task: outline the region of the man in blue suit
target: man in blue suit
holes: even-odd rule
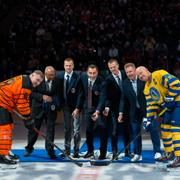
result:
[[[89,158],[93,156],[94,156],[94,147],[93,142],[94,134],[94,130],[98,127],[100,131],[100,153],[99,160],[104,159],[106,158],[107,144],[107,134],[105,130],[105,124],[104,120],[102,116],[102,111],[104,108],[105,97],[103,93],[103,79],[102,77],[98,75],[98,67],[92,64],[88,66],[86,74],[85,72],[81,77],[83,85],[83,89],[85,97],[84,110],[85,110],[86,130],[86,141],[88,149],[87,154],[83,157],[85,158]]]
[[[124,104],[128,104],[129,110],[129,116],[131,131],[131,136],[132,140],[134,139],[133,143],[134,147],[134,157],[130,161],[134,162],[142,160],[142,154],[141,156],[142,150],[142,145],[141,130],[142,120],[146,115],[146,102],[145,97],[143,92],[145,84],[143,81],[139,80],[136,76],[136,68],[134,64],[132,63],[128,63],[124,65],[124,68],[128,78],[122,83],[123,90]],[[153,147],[155,156],[154,155],[155,159],[161,157],[160,143],[160,139],[157,125],[155,120],[153,127],[150,131],[151,139],[153,143]],[[118,117],[118,121],[122,121],[122,117]]]
[[[63,103],[63,112],[64,118],[65,138],[65,145],[64,143],[65,149],[65,154],[70,155],[71,145],[72,135],[74,139],[74,153],[73,157],[76,158],[80,157],[79,156],[79,149],[81,137],[80,130],[80,112],[83,105],[83,97],[82,86],[80,78],[80,74],[77,74],[79,73],[73,71],[74,67],[74,62],[72,58],[66,58],[64,61],[64,68],[65,70],[59,73],[58,76],[62,85],[61,84],[63,95],[62,101]]]
[[[118,119],[119,115],[122,116],[121,104],[123,103],[122,94],[122,82],[126,79],[126,75],[124,71],[119,70],[119,64],[117,60],[118,59],[110,59],[108,62],[108,67],[111,73],[106,77],[105,82],[105,89],[106,101],[105,105],[104,116],[106,116],[108,120],[111,124],[112,125],[111,140],[112,149],[113,155],[113,159],[118,159],[117,154],[116,156],[118,149],[118,132],[122,131],[121,132],[123,136],[124,146],[125,147],[126,147],[125,151],[125,155],[128,156],[130,155],[128,144],[130,139],[129,134],[129,125],[128,121],[125,121],[121,123],[118,123]],[[125,113],[124,116],[125,118]]]

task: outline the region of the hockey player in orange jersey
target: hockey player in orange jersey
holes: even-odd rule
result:
[[[38,86],[42,81],[44,77],[43,73],[39,70],[35,71],[29,75],[23,75],[17,76],[7,80],[0,83],[0,167],[6,165],[9,167],[13,166],[11,165],[16,165],[17,162],[13,160],[12,156],[8,155],[11,149],[12,143],[12,139],[13,121],[11,116],[11,112],[16,111],[20,114],[27,117],[30,117],[31,112],[30,107],[30,96],[32,88]],[[33,119],[29,118],[30,119],[24,122],[26,127],[29,128],[32,124],[32,120]]]

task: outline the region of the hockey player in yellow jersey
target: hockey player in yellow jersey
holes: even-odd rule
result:
[[[163,108],[167,109],[165,113],[161,122],[161,134],[165,152],[165,156],[158,160],[164,161],[171,160],[175,154],[174,161],[166,166],[172,168],[180,166],[180,110],[180,80],[171,74],[164,70],[158,70],[151,73],[145,66],[140,66],[136,69],[136,73],[139,79],[146,82],[145,88],[144,89],[144,93],[146,98],[147,106],[147,118],[144,122],[144,127],[148,130],[151,126],[151,122],[156,119],[159,109]]]

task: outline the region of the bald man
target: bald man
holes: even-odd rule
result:
[[[149,129],[153,120],[154,120],[157,115],[159,108],[165,108],[167,109],[165,113],[161,122],[161,131],[163,143],[166,155],[158,160],[163,161],[171,160],[175,154],[174,161],[166,166],[172,168],[180,166],[180,115],[179,117],[180,111],[180,83],[179,79],[171,74],[164,70],[158,70],[151,73],[145,66],[141,66],[136,69],[136,73],[139,79],[146,82],[144,92],[146,98],[147,106],[147,118],[144,122],[145,128]]]
[[[46,126],[47,130],[46,135],[48,140],[49,140],[54,143],[55,123],[57,115],[57,111],[59,108],[59,101],[60,103],[59,97],[60,97],[58,93],[59,93],[60,85],[59,81],[55,76],[56,72],[54,68],[51,66],[47,66],[45,69],[45,77],[43,82],[37,87],[33,90],[32,97],[32,116],[34,120],[35,118],[35,127],[39,130],[43,121],[45,120],[46,122]],[[26,147],[25,146],[26,151],[24,155],[25,157],[30,156],[34,148],[33,147],[38,137],[38,134],[32,130],[28,130],[28,143]],[[56,159],[56,156],[54,151],[54,147],[46,141],[45,143],[45,147],[50,158],[52,159]]]

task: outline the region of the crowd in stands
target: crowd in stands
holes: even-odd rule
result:
[[[1,20],[7,15],[10,8],[13,4],[12,3],[13,1],[0,0],[0,20]]]
[[[102,71],[107,69],[106,65],[109,58],[114,57],[119,60],[120,66],[128,62],[132,62],[138,65],[145,65],[151,70],[159,69],[163,68],[171,72],[179,75],[180,59],[180,39],[179,35],[180,25],[179,17],[180,5],[177,0],[137,0],[139,1],[131,0],[69,0],[64,1],[52,0],[27,0],[25,8],[18,16],[17,20],[9,31],[7,42],[1,45],[0,54],[1,61],[0,76],[0,81],[20,73],[29,72],[37,68],[44,69],[45,66],[52,65],[58,70],[63,69],[63,60],[67,57],[72,57],[75,61],[75,68],[84,71],[87,66],[90,62],[96,63]]]

